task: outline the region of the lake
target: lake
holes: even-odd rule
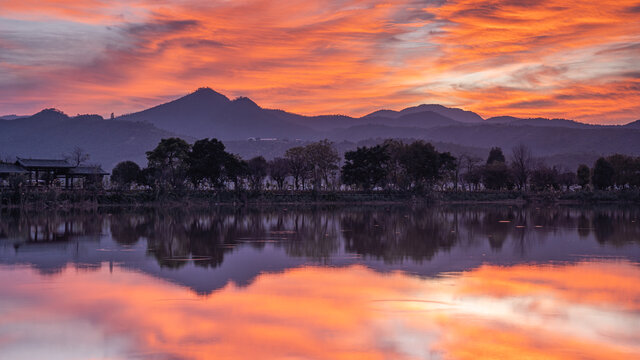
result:
[[[640,208],[620,206],[569,207],[559,206],[526,207],[462,205],[427,207],[394,206],[292,207],[185,209],[109,209],[82,211],[21,213],[17,211],[0,212],[0,359],[527,359],[640,359]]]

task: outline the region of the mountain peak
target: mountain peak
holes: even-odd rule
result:
[[[624,125],[622,126],[629,128],[636,129],[640,129],[640,119],[635,121],[634,121]]]
[[[388,110],[378,110],[363,117],[383,117],[395,119],[405,115],[426,112],[433,112],[459,122],[468,123],[481,123],[485,120],[476,113],[456,108],[451,108],[437,104],[423,104],[406,108],[400,111]]]
[[[233,103],[234,103],[243,105],[256,108],[260,108],[261,107],[254,102],[254,101],[247,97],[239,97],[235,99],[234,98]]]
[[[197,94],[219,94],[211,88],[207,87],[201,87],[192,93]]]
[[[93,114],[78,114],[77,116],[73,117],[74,120],[91,121],[97,121],[104,120],[104,119],[101,115]]]
[[[198,100],[211,101],[223,102],[227,102],[230,100],[226,96],[219,93],[208,87],[202,87],[191,93],[182,98],[193,98]]]
[[[69,118],[65,113],[60,110],[53,108],[46,108],[30,117],[32,118],[58,120],[64,120]]]

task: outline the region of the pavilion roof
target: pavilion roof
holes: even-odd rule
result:
[[[74,167],[69,170],[69,174],[72,175],[108,175],[110,174],[106,172],[99,166],[77,166],[79,167]]]
[[[23,168],[17,165],[8,163],[0,163],[0,174],[15,174],[26,173],[27,171]]]
[[[75,166],[71,164],[66,160],[62,159],[33,159],[17,158],[17,164],[26,168],[72,168]]]

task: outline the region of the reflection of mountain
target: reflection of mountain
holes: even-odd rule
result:
[[[399,206],[386,208],[367,207],[328,209],[317,208],[260,210],[221,208],[210,211],[183,211],[149,210],[132,212],[121,210],[105,212],[24,214],[17,211],[0,214],[0,264],[29,264],[44,273],[53,274],[69,265],[89,269],[108,263],[148,273],[189,287],[200,293],[208,293],[232,281],[240,285],[249,284],[260,272],[281,270],[306,264],[344,265],[362,263],[381,271],[401,269],[425,275],[473,268],[484,262],[511,264],[526,261],[572,261],[577,256],[626,256],[640,261],[640,208],[597,207],[590,209],[575,209],[568,207],[541,208],[481,207],[412,208]]]

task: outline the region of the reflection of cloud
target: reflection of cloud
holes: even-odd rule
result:
[[[0,320],[0,334],[10,329],[26,329],[17,341],[14,336],[0,345],[0,354],[21,350],[34,354],[51,335],[44,331],[44,338],[28,334],[42,323],[57,323],[69,329],[55,335],[60,356],[65,355],[65,344],[72,344],[77,330],[82,330],[87,353],[108,346],[113,357],[154,356],[161,358],[272,358],[343,359],[424,358],[430,355],[456,359],[495,358],[627,358],[640,354],[639,322],[640,288],[635,280],[640,276],[638,266],[625,262],[583,263],[573,265],[521,265],[513,267],[485,266],[468,272],[451,274],[438,278],[422,279],[400,273],[382,274],[357,266],[346,268],[298,268],[279,274],[263,274],[245,289],[230,285],[206,297],[200,297],[183,288],[134,272],[64,272],[53,286],[42,286],[40,277],[27,268],[3,269],[0,274],[4,289],[0,301],[12,311]]]
[[[0,104],[10,112],[34,112],[45,106],[61,106],[69,112],[129,112],[206,85],[232,96],[249,95],[261,105],[306,113],[331,112],[359,114],[381,106],[397,108],[423,102],[440,102],[480,112],[484,116],[504,114],[577,118],[597,122],[616,122],[635,119],[640,113],[637,77],[626,76],[638,71],[637,56],[640,31],[635,0],[594,2],[585,0],[562,1],[466,0],[447,1],[393,0],[306,1],[301,3],[251,0],[205,3],[190,0],[178,1],[23,0],[19,1],[0,0],[0,9],[5,25],[0,25],[0,46],[11,67],[11,78],[0,77]],[[498,98],[491,96],[497,88],[506,90]],[[44,37],[49,34],[38,49],[32,43]],[[68,50],[63,59],[54,49]]]

